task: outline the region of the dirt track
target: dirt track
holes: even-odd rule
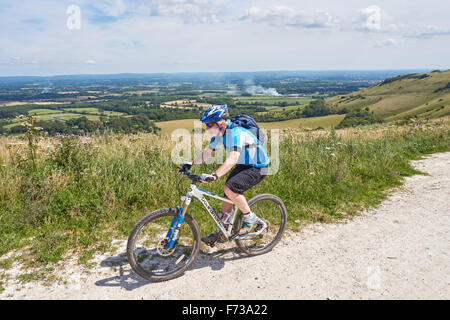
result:
[[[61,275],[69,282],[65,285],[56,283],[50,287],[29,283],[23,285],[10,282],[0,299],[328,299],[450,299],[450,152],[428,156],[423,160],[413,162],[415,167],[430,175],[418,175],[406,178],[404,186],[396,191],[377,208],[368,211],[352,221],[340,224],[316,225],[309,227],[301,233],[287,237],[270,253],[255,258],[236,254],[233,249],[223,253],[202,254],[191,269],[182,277],[164,283],[149,283],[130,271],[129,265],[123,261],[123,254],[113,257],[97,257],[98,268],[93,268],[89,273],[69,264]],[[16,267],[10,272],[18,272]],[[110,264],[119,264],[115,268]]]

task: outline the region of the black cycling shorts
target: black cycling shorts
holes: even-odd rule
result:
[[[261,170],[266,168],[261,168],[245,165],[239,165],[238,163],[230,173],[227,178],[225,185],[232,191],[239,194],[243,194],[247,190],[262,181],[266,176],[265,174],[261,174]]]

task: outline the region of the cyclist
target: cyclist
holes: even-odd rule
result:
[[[246,199],[243,193],[260,182],[265,178],[267,171],[266,171],[270,161],[259,140],[251,131],[241,126],[232,126],[233,122],[229,118],[229,114],[226,105],[219,105],[208,108],[203,114],[200,121],[206,125],[206,130],[212,137],[208,146],[188,167],[204,162],[214,154],[217,147],[222,144],[227,152],[227,156],[225,162],[214,172],[210,174],[202,174],[202,182],[207,183],[215,180],[228,173],[231,168],[235,167],[228,176],[224,186],[224,196],[231,200],[244,215],[243,222],[239,234],[245,234],[249,232],[257,222],[258,218],[250,209]],[[223,202],[221,209],[221,221],[226,228],[232,221],[230,221],[232,208],[232,204]],[[209,245],[213,245],[217,242],[226,242],[227,240],[219,230],[200,240]]]

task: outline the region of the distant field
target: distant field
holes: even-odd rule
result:
[[[293,119],[284,121],[259,123],[261,127],[268,130],[273,129],[303,128],[314,129],[320,127],[327,129],[337,126],[341,122],[345,115],[327,115],[329,116],[307,118]]]
[[[89,107],[85,108],[64,108],[64,110],[67,110],[75,112],[83,112],[100,115],[101,113],[99,109],[94,107]],[[125,113],[113,111],[104,111],[104,115],[111,116],[119,116],[124,114]]]
[[[8,102],[0,105],[1,106],[11,106],[26,105],[30,104],[41,105],[52,105],[67,104],[67,102],[58,102],[44,101],[36,102],[18,101],[11,101],[13,102]]]
[[[35,116],[42,120],[47,120],[46,117],[40,117],[46,115],[50,117],[55,116],[60,116],[60,114],[67,115],[72,118],[76,115],[80,116],[85,116],[91,120],[98,120],[101,113],[98,108],[90,107],[84,108],[66,108],[58,110],[48,109],[33,109],[29,111],[29,115]],[[120,116],[125,113],[113,111],[104,111],[104,115],[109,116]],[[64,113],[62,112],[73,111],[68,113]],[[88,113],[83,115],[82,112]]]
[[[82,116],[86,116],[89,120],[99,120],[100,118],[100,116],[92,115],[83,115],[76,113],[59,113],[54,114],[48,114],[42,115],[35,117],[38,118],[40,120],[50,120],[54,117],[59,117],[63,118],[67,120],[68,119],[77,118]]]
[[[61,110],[43,109],[33,109],[29,111],[29,115],[36,116],[34,115],[38,115],[53,114],[62,113],[62,111]]]
[[[156,126],[160,128],[162,133],[169,133],[169,134],[174,130],[179,128],[186,129],[190,131],[194,129],[194,124],[196,121],[200,123],[198,119],[185,119],[181,120],[176,120],[168,121],[156,122]]]
[[[126,94],[137,95],[147,94],[152,93],[159,92],[159,89],[153,89],[151,90],[143,90],[131,91],[127,91],[123,92]]]
[[[99,97],[112,96],[121,96],[124,94],[122,93],[108,93],[104,94],[98,95]]]
[[[273,129],[301,128],[314,129],[320,127],[326,128],[330,128],[338,125],[345,115],[327,115],[329,116],[306,118],[294,119],[290,120],[275,122],[259,122],[258,124],[263,128],[268,130]],[[194,122],[197,121],[198,123],[198,119],[184,119],[182,120],[177,120],[160,122],[156,122],[156,126],[161,128],[161,133],[170,133],[174,130],[180,128],[186,129],[190,131],[194,129]]]
[[[303,105],[309,103],[309,101],[313,100],[312,96],[295,97],[277,96],[250,96],[248,97],[235,97],[234,99],[238,101],[246,102],[250,102],[275,103],[283,102],[284,101],[288,103],[295,103],[299,105]]]
[[[190,109],[189,105],[191,104],[196,105],[199,107],[207,108],[212,106],[211,104],[205,103],[200,103],[198,102],[194,99],[184,99],[182,100],[178,100],[168,101],[161,104],[162,109],[163,108],[175,108]]]
[[[267,106],[263,107],[268,111],[264,112],[258,112],[258,114],[265,114],[271,112],[289,111],[296,110],[301,110],[305,107],[306,103],[305,105],[299,105],[282,107],[278,106]]]

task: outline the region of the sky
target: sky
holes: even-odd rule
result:
[[[280,70],[369,70],[392,69],[450,69],[450,2],[445,0],[288,0],[284,1],[248,0],[61,0],[0,0],[0,76],[83,74],[201,72],[234,72]]]

